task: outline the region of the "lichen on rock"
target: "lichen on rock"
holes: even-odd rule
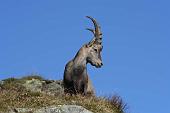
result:
[[[75,105],[57,105],[59,106],[55,106],[43,107],[39,109],[31,108],[16,108],[8,112],[11,113],[94,113],[86,109],[81,106]]]

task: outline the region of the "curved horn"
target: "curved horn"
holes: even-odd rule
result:
[[[87,28],[85,29],[91,31],[95,36],[95,31],[93,29]]]
[[[95,28],[95,34],[94,32],[95,37],[100,36],[101,32],[100,34],[100,27],[97,23],[96,20],[89,16],[85,16],[88,18],[91,20],[92,20],[93,23]],[[91,31],[91,30],[90,29],[90,31]],[[93,31],[94,31],[94,30],[93,29]]]

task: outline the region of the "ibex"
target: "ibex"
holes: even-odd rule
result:
[[[89,88],[91,88],[89,77],[87,73],[87,63],[90,63],[91,65],[96,67],[99,68],[103,65],[101,55],[102,47],[103,49],[102,42],[102,34],[100,30],[100,27],[96,21],[96,20],[89,16],[85,16],[88,18],[93,22],[95,28],[94,30],[92,29],[87,28],[87,30],[91,31],[93,33],[94,37],[89,43],[83,45],[79,50],[73,59],[67,63],[65,67],[64,76],[63,80],[65,93],[78,94],[86,95],[89,93],[93,93],[93,90]]]

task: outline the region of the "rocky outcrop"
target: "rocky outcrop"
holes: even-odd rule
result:
[[[64,89],[62,80],[58,80],[56,81],[45,81],[45,84],[43,84],[42,91],[47,94],[52,95],[60,96],[64,94]]]
[[[92,113],[92,112],[80,106],[74,105],[60,105],[56,106],[44,107],[39,109],[25,108],[16,108],[10,111],[9,113]]]
[[[34,92],[41,92],[42,90],[43,85],[45,82],[38,79],[33,79],[31,80],[25,80],[25,83],[24,81],[23,85],[26,89],[31,91]]]
[[[45,80],[37,79],[33,78],[33,79],[26,80],[22,80],[22,82],[17,82],[21,85],[25,87],[28,91],[35,92],[45,93],[46,94],[56,96],[62,96],[64,93],[63,83],[62,80]],[[55,106],[50,106],[39,108],[9,108],[9,109],[8,113],[92,113],[92,112],[86,109],[81,106],[75,105],[57,105]],[[4,84],[4,81],[0,81],[0,86]]]
[[[91,110],[95,113],[126,113],[124,112],[126,109],[126,105],[119,96],[115,95],[114,95],[110,98],[97,97],[94,95],[85,96],[81,95],[74,95],[64,94],[64,91],[63,84],[62,80],[47,80],[43,78],[40,76],[26,76],[22,78],[8,78],[4,80],[0,80],[0,113],[92,113]]]
[[[62,84],[62,80],[55,80],[57,81],[53,80],[45,80],[34,79],[30,80],[26,80],[24,84],[23,85],[26,89],[31,91],[34,92],[38,92],[45,93],[51,95],[56,95],[58,96],[64,94],[64,89]]]

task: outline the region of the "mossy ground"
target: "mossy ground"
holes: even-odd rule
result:
[[[33,78],[36,79],[43,80],[43,78],[39,76],[28,76],[20,79],[12,78],[11,78],[4,80],[4,84],[2,85],[0,85],[0,111],[3,112],[7,111],[10,107],[10,109],[19,108],[39,108],[54,105],[64,105],[62,104],[69,105],[78,105],[82,106],[87,109],[95,113],[125,113],[126,108],[126,104],[123,103],[122,99],[118,96],[113,96],[110,98],[101,97],[91,96],[84,96],[78,95],[72,96],[68,95],[58,96],[54,96],[46,94],[39,92],[31,92],[27,90],[21,85],[25,80],[29,80]]]

